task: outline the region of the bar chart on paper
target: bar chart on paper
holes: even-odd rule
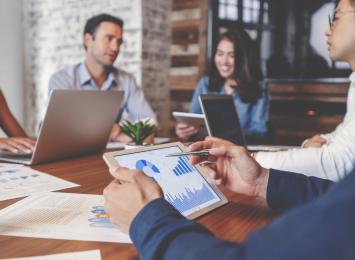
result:
[[[120,165],[133,169],[137,169],[142,171],[147,175],[155,180],[161,187],[164,193],[165,199],[179,211],[184,215],[190,214],[219,200],[218,196],[208,184],[204,178],[199,174],[195,167],[190,164],[186,156],[165,158],[164,155],[169,153],[180,152],[179,147],[168,147],[168,148],[153,150],[148,152],[144,152],[122,155],[115,158]]]

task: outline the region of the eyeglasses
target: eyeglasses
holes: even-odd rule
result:
[[[346,11],[334,11],[333,14],[329,14],[328,16],[329,26],[331,28],[333,23],[340,17],[344,14],[348,13],[352,13],[355,12],[355,10],[350,10]]]

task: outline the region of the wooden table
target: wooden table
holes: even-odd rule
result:
[[[232,194],[226,190],[222,190],[230,201],[230,203],[206,215],[199,218],[198,222],[205,226],[218,236],[223,239],[235,242],[243,241],[251,231],[268,223],[275,217],[274,213],[267,209],[264,200]],[[99,249],[103,259],[137,259],[137,253],[133,245],[129,244],[94,242],[48,239],[4,236],[0,236],[0,258],[19,257],[42,255],[86,250]],[[112,179],[104,162],[101,154],[97,154],[63,161],[34,166],[33,168],[81,185],[81,186],[64,190],[64,192],[94,194],[102,194],[103,189]],[[0,209],[10,205],[20,199],[15,199],[0,202]]]

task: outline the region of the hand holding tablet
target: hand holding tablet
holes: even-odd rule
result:
[[[188,140],[194,135],[198,134],[199,138],[196,139],[203,139],[206,135],[207,137],[207,128],[206,130],[204,115],[202,114],[189,113],[181,112],[173,112],[173,116],[174,116],[177,122],[176,129],[176,133],[178,137],[184,140]]]
[[[215,185],[208,183],[200,170],[199,166],[194,166],[190,164],[186,156],[164,157],[168,154],[184,152],[186,148],[179,142],[174,143],[113,152],[104,154],[103,158],[110,168],[115,167],[124,167],[140,171],[127,170],[126,174],[138,174],[137,176],[143,172],[157,183],[158,183],[164,194],[164,198],[181,213],[188,218],[195,218],[227,203],[227,200]]]

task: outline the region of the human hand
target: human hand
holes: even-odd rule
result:
[[[127,169],[129,168],[120,167],[116,169],[110,169],[111,174],[115,179],[104,189],[103,193],[105,200],[104,208],[110,218],[110,221],[118,226],[121,231],[128,232],[131,224],[133,220],[139,212],[141,210],[149,203],[154,200],[159,198],[163,198],[163,193],[159,185],[153,180],[141,171]]]
[[[319,135],[314,135],[313,137],[309,139],[303,144],[303,148],[313,147],[317,147],[319,148],[323,146],[327,142],[326,139],[325,139]]]
[[[185,141],[189,140],[191,136],[198,133],[198,128],[197,130],[194,126],[190,126],[183,123],[178,123],[176,126],[175,131],[177,136],[181,139]]]
[[[117,124],[115,123],[112,128],[109,138],[109,141],[114,142],[121,142],[128,143],[132,141],[132,139],[121,131],[121,127]]]
[[[266,198],[267,182],[268,182],[269,172],[267,169],[263,168],[252,158],[244,147],[234,145],[233,143],[217,138],[211,137],[207,137],[206,140],[194,143],[189,146],[189,150],[192,151],[205,149],[209,149],[210,156],[206,157],[192,156],[190,160],[191,164],[197,164],[207,160],[215,163],[211,164],[207,164],[210,166],[205,166],[205,170],[209,173],[210,178],[222,184],[234,192],[250,196],[258,196]],[[209,167],[208,171],[206,167]]]
[[[0,138],[0,150],[4,150],[16,153],[19,152],[31,153],[34,149],[36,142],[34,139],[23,137],[8,137],[6,138]]]

